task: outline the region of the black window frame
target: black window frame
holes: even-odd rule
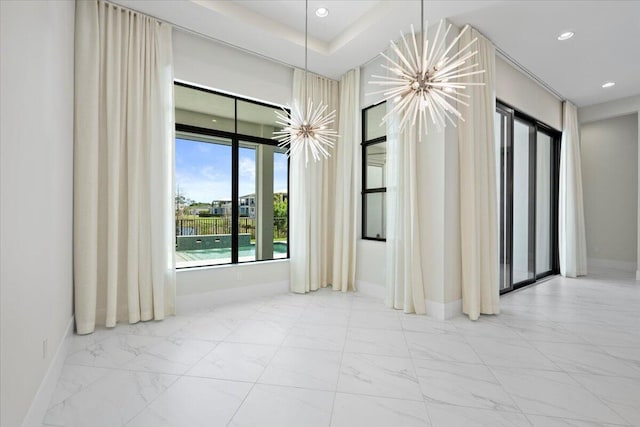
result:
[[[177,269],[183,269],[245,264],[273,261],[275,259],[246,261],[239,262],[239,159],[239,149],[242,142],[247,142],[278,147],[278,141],[271,139],[238,133],[238,101],[246,102],[278,110],[284,108],[281,106],[241,97],[183,82],[174,80],[174,87],[179,86],[229,98],[234,100],[234,132],[225,131],[182,124],[175,121],[175,133],[187,133],[215,137],[219,137],[231,140],[232,153],[231,182],[232,191],[231,192],[232,214],[231,263],[177,267]],[[290,189],[290,159],[287,158],[287,255],[285,259],[290,259],[290,208],[291,204]],[[289,109],[284,109],[289,113]]]
[[[372,189],[367,188],[367,148],[370,146],[387,142],[387,137],[386,133],[382,136],[368,140],[364,139],[366,138],[367,123],[366,116],[367,111],[386,103],[386,101],[382,101],[364,108],[361,113],[362,137],[362,189],[361,193],[362,201],[361,223],[362,227],[361,232],[361,238],[364,240],[368,240],[386,242],[386,238],[366,236],[367,224],[367,195],[375,193],[387,193],[387,187],[370,188]]]
[[[496,99],[496,111],[504,116],[507,121],[507,159],[501,158],[501,162],[507,161],[504,165],[507,169],[507,194],[511,201],[506,222],[507,232],[509,236],[509,248],[500,248],[502,257],[504,252],[509,259],[509,287],[500,290],[500,295],[534,283],[548,276],[559,274],[559,245],[558,222],[559,196],[559,173],[561,142],[562,132],[535,118],[515,108],[511,105],[499,99]],[[530,127],[529,136],[529,170],[534,172],[530,172],[529,213],[528,217],[529,227],[529,264],[533,266],[533,278],[518,282],[513,284],[513,270],[512,266],[513,248],[513,160],[513,153],[514,125],[515,120],[522,122]],[[536,252],[535,244],[537,211],[536,206],[536,182],[537,136],[538,132],[545,134],[551,138],[551,160],[550,195],[551,199],[550,208],[551,228],[550,233],[551,269],[543,272],[536,271]],[[500,232],[502,233],[502,220],[500,220]]]

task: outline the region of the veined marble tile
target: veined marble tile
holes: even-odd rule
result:
[[[230,427],[253,427],[257,426],[266,427],[325,427],[329,425],[335,392],[330,392],[278,386],[256,384],[249,394],[240,408],[229,424]]]
[[[601,323],[597,324],[593,323],[567,323],[563,325],[564,328],[582,337],[588,342],[601,346],[607,346],[640,347],[640,331],[633,332],[620,327]]]
[[[169,337],[147,349],[124,365],[125,369],[137,370],[180,375],[184,373],[215,348],[217,342],[197,340],[175,337]]]
[[[532,427],[527,419],[523,414],[514,412],[503,412],[499,411],[437,404],[427,403],[427,410],[434,427]]]
[[[640,426],[640,380],[620,377],[579,374],[571,374],[571,376],[588,390],[595,394],[608,406],[621,416],[629,423],[634,426]]]
[[[640,370],[620,359],[612,356],[604,352],[594,345],[588,344],[574,344],[535,342],[533,345],[563,370],[569,372],[619,376],[640,378]],[[640,349],[636,350],[640,353]]]
[[[536,369],[542,369],[558,371],[559,369],[552,361],[537,350],[530,344],[520,338],[505,339],[501,339],[485,337],[471,337],[466,337],[468,342],[478,354],[485,364],[492,366],[517,367]]]
[[[399,313],[397,311],[390,309],[383,311],[353,311],[351,314],[351,318],[349,324],[349,328],[362,328],[387,329],[401,331],[402,329],[402,325],[400,321]]]
[[[69,427],[82,427],[86,426],[99,427],[112,427],[123,426],[178,378],[170,375],[116,370],[103,377],[80,392],[51,407],[45,415],[44,423]]]
[[[378,311],[384,311],[388,309],[384,304],[384,300],[376,298],[363,295],[357,295],[353,300],[352,306],[352,310]]]
[[[71,338],[69,346],[68,353],[71,354],[81,350],[83,350],[97,343],[114,335],[114,328],[96,327],[95,331],[90,334],[82,335],[74,334]]]
[[[640,352],[637,347],[627,347],[605,346],[600,346],[599,348],[607,353],[612,356],[616,358],[634,366],[638,369],[640,369]]]
[[[527,417],[531,422],[533,427],[618,427],[621,425],[615,424],[607,424],[562,418],[555,418],[542,416],[532,415],[527,415]]]
[[[290,322],[294,322],[300,318],[306,308],[302,307],[294,306],[283,304],[266,304],[248,318],[255,320],[277,321]]]
[[[407,427],[423,427],[431,425],[423,402],[369,396],[340,393],[336,393],[331,422],[331,427],[353,427],[357,426],[380,427],[398,426]]]
[[[81,391],[99,379],[113,372],[109,369],[77,365],[68,365],[64,364],[61,374],[50,402],[49,407],[55,406],[77,393]]]
[[[251,389],[252,384],[239,382],[226,381],[204,378],[182,377],[163,393],[132,421],[126,426],[131,427],[205,427],[226,426]]]
[[[225,342],[220,344],[211,352],[186,373],[185,375],[232,380],[255,382],[260,376],[277,350],[277,346],[237,343],[227,343]]]
[[[344,351],[352,353],[363,353],[387,356],[403,357],[408,358],[409,353],[404,334],[402,331],[361,328],[349,328]]]
[[[319,390],[335,391],[337,384],[342,354],[337,352],[291,348],[280,348],[264,371],[258,382],[265,384],[301,387]]]
[[[277,345],[281,344],[291,328],[290,323],[285,323],[273,321],[243,320],[239,325],[232,333],[228,335],[225,341],[230,342],[235,342],[256,344]]]
[[[624,423],[624,420],[566,373],[528,369],[498,368],[490,368],[508,393],[525,414],[542,415],[605,423]]]
[[[306,309],[302,316],[298,319],[300,323],[320,325],[329,325],[341,327],[347,327],[349,323],[350,311],[346,310],[323,308],[316,307],[312,304],[309,308]]]
[[[313,324],[301,323],[294,326],[285,339],[282,345],[284,347],[315,349],[331,351],[342,351],[344,347],[347,331],[347,327],[342,327],[330,325],[319,325]]]
[[[119,324],[114,328],[114,332],[119,334],[134,335],[142,335],[166,337],[170,336],[187,325],[194,319],[186,316],[169,316],[163,320],[157,321],[155,320],[143,321],[133,324]]]
[[[459,316],[451,320],[451,322],[461,334],[470,337],[486,337],[504,339],[521,339],[514,330],[504,325],[501,321],[497,320],[497,317],[483,316],[479,319],[475,321],[472,321],[466,317]]]
[[[462,336],[457,333],[435,334],[430,334],[410,332],[405,332],[405,336],[407,341],[412,358],[417,359],[426,359],[467,363],[482,363],[471,346],[466,341]]]
[[[305,294],[301,294],[289,292],[285,294],[275,296],[270,298],[265,304],[282,304],[299,307],[306,307],[310,305],[312,301],[312,296]]]
[[[429,403],[456,405],[497,410],[502,411],[519,412],[519,409],[489,369],[483,365],[466,364],[415,359],[414,364],[425,401]]]
[[[257,300],[251,300],[251,301],[231,303],[222,305],[217,305],[208,310],[204,315],[208,317],[214,317],[228,319],[244,320],[249,318],[258,311],[265,305],[265,301]]]
[[[399,315],[403,330],[411,332],[434,333],[455,333],[458,331],[451,321],[443,321],[430,318],[426,315],[410,314],[403,314],[405,313]]]
[[[344,353],[338,384],[338,391],[343,392],[412,400],[422,400],[422,396],[417,378],[412,364],[411,359],[350,353]]]
[[[548,321],[540,321],[514,320],[506,324],[524,339],[530,342],[535,341],[571,343],[587,343],[584,339],[573,333],[563,328],[561,324]]]
[[[221,341],[231,334],[231,332],[239,326],[242,320],[228,318],[205,316],[201,317],[196,319],[176,332],[173,336],[200,340]]]
[[[156,337],[129,335],[123,335],[113,334],[113,335],[90,346],[83,350],[77,351],[69,355],[66,360],[66,364],[71,364],[109,368],[120,367],[153,345],[161,342],[164,338]]]

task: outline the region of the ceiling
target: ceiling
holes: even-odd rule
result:
[[[457,1],[425,1],[425,18],[433,22],[445,17],[456,25],[471,24],[493,41],[496,46],[564,97],[580,106],[584,106],[640,94],[640,1],[491,1],[487,0]],[[304,67],[304,0],[115,0],[115,2],[214,38],[228,44],[298,67]],[[309,0],[308,70],[337,80],[346,71],[370,60],[387,47],[390,39],[397,39],[400,31],[409,32],[411,23],[418,28],[420,19],[420,2],[416,0]],[[556,41],[557,35],[566,30],[575,31],[573,39],[563,42]],[[330,10],[328,18],[318,18],[313,11],[322,5]],[[608,89],[600,88],[605,81],[614,81],[617,85]]]

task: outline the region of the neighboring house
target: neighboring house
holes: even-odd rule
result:
[[[239,207],[239,214],[241,217],[245,217],[256,218],[256,197],[254,193],[248,195],[242,196],[239,199],[240,204]]]
[[[210,212],[216,216],[232,216],[232,208],[231,201],[221,200],[214,200],[211,204]]]

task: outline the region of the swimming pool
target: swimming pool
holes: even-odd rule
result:
[[[202,265],[223,264],[231,262],[231,248],[213,248],[211,249],[190,250],[176,251],[176,263],[177,267],[194,266]],[[256,254],[255,243],[248,246],[243,246],[239,247],[239,262],[255,260]],[[287,242],[274,242],[274,259],[286,258],[287,254]]]

